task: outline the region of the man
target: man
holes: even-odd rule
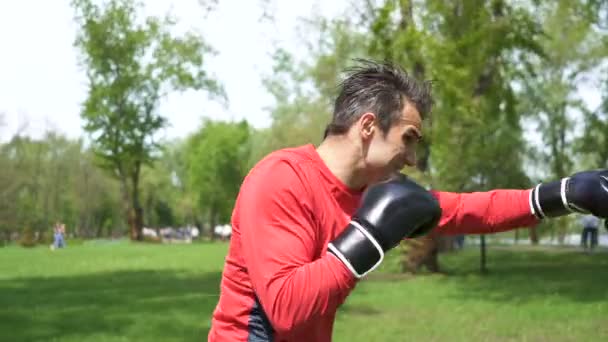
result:
[[[584,250],[590,252],[594,250],[598,243],[598,232],[600,224],[600,219],[592,215],[587,214],[581,217],[581,222],[583,229],[581,235],[581,244]]]
[[[500,190],[468,194],[428,191],[398,173],[405,165],[414,165],[416,146],[422,135],[422,120],[431,108],[430,86],[413,79],[394,65],[363,61],[361,65],[352,69],[342,84],[324,140],[316,149],[311,145],[281,150],[267,156],[252,169],[244,181],[235,205],[232,221],[233,232],[222,278],[220,298],[213,315],[208,341],[330,341],[336,312],[358,281],[380,264],[385,252],[396,246],[401,239],[424,235],[431,229],[443,234],[490,233],[536,224],[542,218],[564,215],[572,211],[588,211],[603,217],[608,216],[608,187],[607,171],[591,171],[526,190]]]

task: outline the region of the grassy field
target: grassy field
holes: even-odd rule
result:
[[[393,274],[399,263],[393,252],[381,270],[360,284],[340,310],[334,332],[334,341],[608,341],[608,252],[588,255],[569,249],[502,248],[494,247],[489,250],[489,274],[481,276],[478,271],[478,251],[474,248],[441,257],[448,272],[448,276],[422,275],[415,278]],[[225,244],[166,245],[136,245],[125,243],[90,243],[53,252],[46,248],[25,249],[18,247],[0,248],[0,341],[205,341],[211,314],[217,301],[222,264],[227,248]]]

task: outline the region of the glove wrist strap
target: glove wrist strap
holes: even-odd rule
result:
[[[363,227],[357,221],[351,221],[346,229],[335,239],[328,244],[328,251],[342,261],[345,265],[353,274],[358,280],[377,268],[382,262],[384,258],[384,251],[376,239]]]
[[[530,193],[529,201],[532,214],[538,218],[543,219],[546,217],[556,217],[566,215],[572,212],[577,212],[578,210],[569,203],[568,204],[567,195],[569,178],[564,178],[560,180],[548,183],[542,183],[536,186]]]

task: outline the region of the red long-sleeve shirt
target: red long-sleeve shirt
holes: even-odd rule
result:
[[[341,261],[326,252],[328,244],[346,227],[359,204],[362,193],[348,188],[330,172],[311,144],[302,147],[280,150],[270,155],[255,166],[246,178],[237,199],[232,219],[232,236],[222,278],[220,298],[213,315],[208,341],[330,341],[336,310],[355,286],[356,280]],[[442,208],[442,217],[435,231],[442,234],[479,233],[491,233],[531,225],[538,222],[531,212],[529,201],[529,190],[497,190],[488,192],[458,194],[433,191]]]

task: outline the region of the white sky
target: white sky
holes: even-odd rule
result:
[[[217,9],[206,18],[198,0],[147,0],[146,7],[149,14],[162,15],[172,8],[172,12],[179,20],[180,29],[194,28],[200,30],[209,43],[220,53],[208,63],[209,70],[223,83],[230,100],[228,109],[209,101],[203,93],[191,92],[171,95],[161,106],[161,112],[169,118],[170,125],[163,134],[168,138],[183,137],[197,128],[203,116],[218,119],[236,119],[245,118],[256,127],[264,127],[270,124],[269,113],[263,109],[272,104],[272,99],[262,86],[261,76],[270,72],[272,64],[270,54],[277,43],[291,51],[298,48],[295,29],[298,17],[307,17],[313,12],[331,16],[340,13],[349,1],[343,0],[271,0],[276,20],[274,24],[261,21],[261,0],[220,0]],[[68,0],[0,0],[0,114],[4,114],[4,123],[0,122],[0,141],[6,140],[27,123],[26,133],[39,138],[47,129],[57,130],[72,138],[83,135],[79,116],[80,104],[86,97],[85,77],[77,64],[77,50],[72,46],[76,28],[73,22],[73,11]],[[581,87],[581,95],[592,108],[596,108],[600,100],[597,86],[591,82]]]
[[[217,9],[206,17],[203,9],[196,0],[149,0],[145,2],[147,14],[162,15],[169,10],[179,19],[179,29],[198,29],[219,54],[208,62],[208,68],[225,87],[230,101],[228,109],[207,100],[204,93],[197,92],[175,93],[161,104],[161,112],[169,118],[170,125],[164,133],[167,138],[187,135],[198,127],[202,117],[233,119],[245,118],[256,127],[268,126],[271,120],[264,108],[272,104],[272,98],[262,87],[261,76],[270,72],[272,65],[270,55],[276,44],[295,49],[297,18],[309,16],[313,11],[333,16],[343,10],[346,0],[319,1],[315,0],[287,1],[271,1],[276,20],[274,24],[261,20],[261,0],[220,0]],[[0,140],[6,140],[27,123],[26,133],[39,138],[47,129],[55,129],[73,138],[83,135],[79,115],[80,105],[87,95],[84,74],[77,64],[77,50],[72,46],[76,30],[70,0],[16,0],[0,2],[0,112],[4,117],[4,125],[0,124]]]

